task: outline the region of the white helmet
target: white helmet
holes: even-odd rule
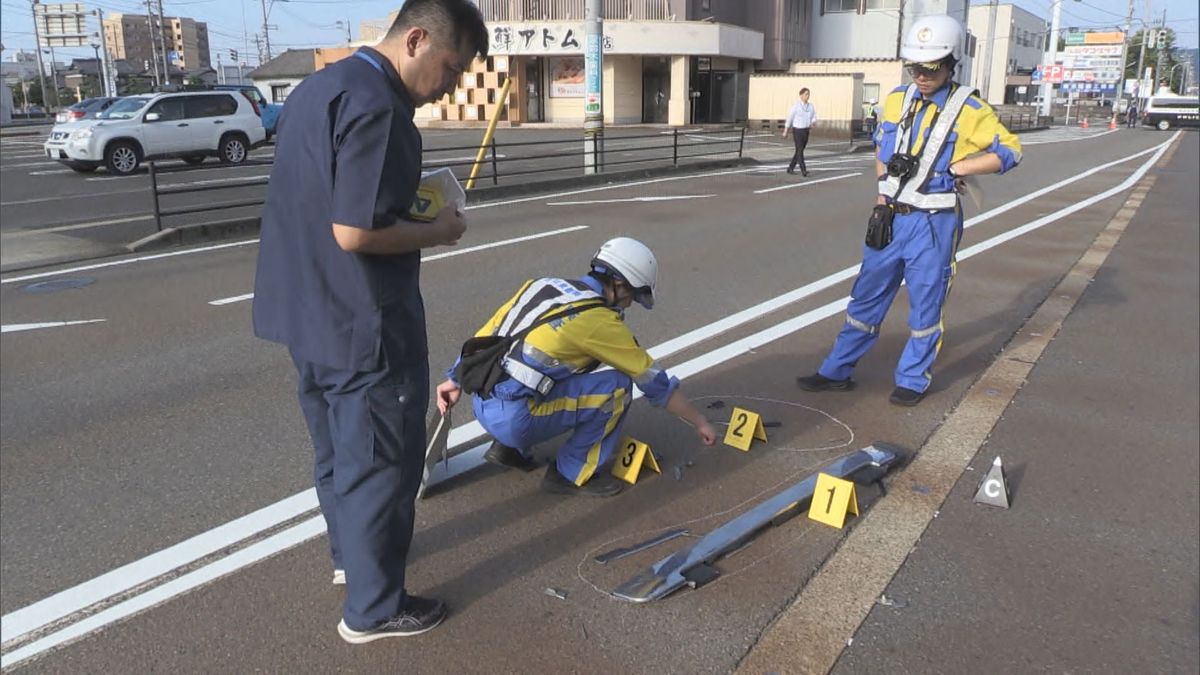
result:
[[[628,283],[635,291],[635,299],[647,309],[652,309],[654,305],[654,295],[657,283],[658,269],[656,258],[649,248],[637,240],[626,237],[617,237],[604,243],[592,258],[591,267],[597,272],[613,274]]]
[[[918,18],[912,24],[906,33],[902,44],[900,54],[903,59],[910,62],[925,63],[938,62],[949,55],[956,62],[960,61],[963,53],[964,31],[960,21],[945,15],[932,15]]]

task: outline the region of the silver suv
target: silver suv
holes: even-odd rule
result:
[[[266,135],[256,104],[239,92],[198,92],[194,93],[164,93],[126,97],[117,102],[97,118],[55,126],[44,145],[47,157],[56,160],[81,173],[93,171],[102,165],[117,175],[131,175],[144,160],[178,157],[191,164],[200,164],[207,156],[217,156],[223,164],[243,163],[251,149],[265,142]]]

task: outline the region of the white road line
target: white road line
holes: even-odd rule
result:
[[[144,583],[318,507],[314,489],[309,489],[279,502],[36,603],[0,618],[3,643]],[[835,285],[858,274],[856,265],[669,341],[649,350],[654,359],[661,359]],[[1164,143],[1063,180],[968,220],[965,227],[978,224],[1020,205],[1106,169],[1150,153],[1156,154],[1121,185],[1018,228],[1024,234],[1093,204],[1132,186],[1158,159],[1178,133]],[[844,298],[677,366],[671,372],[687,376],[843,311],[849,300]],[[76,631],[62,639],[58,638],[81,624],[76,624],[4,656],[12,662],[34,655],[84,633]],[[453,448],[483,436],[482,427],[475,421],[452,430],[448,441]],[[959,259],[964,260],[1016,236],[1006,233],[960,252]],[[109,621],[88,623],[89,632],[129,614],[116,614],[118,609],[147,597],[143,594],[104,611],[115,613]],[[457,465],[468,459],[478,464],[486,445],[482,445],[452,459]],[[231,559],[225,558],[170,583],[176,583]],[[274,537],[314,524],[322,525],[319,516]],[[163,592],[153,595],[157,603],[168,599],[173,595]],[[470,470],[475,464],[454,471],[454,475]],[[289,539],[289,547],[306,540]],[[267,551],[244,565],[270,555]]]
[[[0,202],[0,206],[9,206],[53,202],[59,202],[72,199],[96,197],[105,197],[118,194],[148,193],[148,188],[108,191],[102,193],[94,194],[85,194],[66,196],[59,196]]]
[[[547,202],[547,206],[563,206],[586,205],[640,202],[656,202],[710,198],[716,196],[715,194],[707,194],[705,195],[690,195],[658,196],[627,198],[622,198],[607,200],[573,201],[559,202]]]
[[[470,156],[468,157],[445,158],[434,160],[425,160],[423,164],[427,165],[446,164],[458,162],[472,162],[477,158],[474,156]],[[491,158],[491,154],[486,154],[480,164],[485,164],[489,162]],[[495,158],[502,159],[507,158],[507,155],[503,154],[497,154]]]
[[[100,629],[109,624],[167,601],[180,594],[319,536],[325,531],[323,518],[318,515],[264,540],[150,590],[4,655],[0,666],[7,667],[74,639]],[[840,313],[849,305],[849,297],[844,297],[723,346],[671,368],[671,373],[683,378],[705,371]],[[1012,239],[1033,231],[1129,189],[1161,158],[1169,145],[1170,141],[1123,160],[1154,152],[1153,156],[1117,186],[959,252],[958,261],[966,260]],[[5,642],[67,615],[48,617],[52,613],[43,611],[40,624],[32,626],[28,613],[14,630],[11,617],[38,608],[39,603],[3,617]],[[451,446],[458,446],[483,434],[477,421],[452,430],[449,441]],[[316,508],[315,490],[309,489],[288,499],[303,508],[288,518],[281,518],[276,524]],[[123,588],[108,590],[109,594],[77,607],[77,611],[164,573],[143,579],[111,579]],[[828,287],[832,278],[842,282],[857,273],[856,265],[803,288]],[[456,471],[454,475],[468,471],[481,464],[483,445],[471,450],[472,464]],[[802,288],[758,306],[770,306],[761,315],[780,307],[778,300],[799,294]],[[168,549],[120,569],[126,569],[167,553]],[[977,223],[1002,211],[994,210],[973,219]],[[1055,184],[1055,188],[1079,181],[1081,175]],[[651,351],[659,359],[668,342]],[[258,532],[247,532],[242,538],[227,543],[232,544]],[[181,561],[167,572],[196,559]],[[711,329],[705,328],[689,334],[709,333]],[[170,564],[160,557],[154,561],[160,565]],[[463,457],[459,455],[453,459],[461,466]],[[212,535],[212,530],[196,538]],[[69,590],[52,597],[68,595]],[[96,584],[102,577],[86,584]],[[686,347],[680,342],[676,346],[681,349]],[[1022,203],[1033,198],[1025,196]]]
[[[73,169],[57,169],[55,170],[50,170],[34,171],[28,172],[28,176],[39,176],[54,175],[74,173]],[[87,180],[93,180],[92,178]]]
[[[2,235],[6,238],[21,237],[49,233],[72,231],[110,225],[150,220],[154,217],[148,214],[138,216],[98,221],[93,221],[36,229],[18,230]]]
[[[106,319],[96,319],[94,320],[84,320],[19,324],[8,324],[0,326],[0,333],[20,332],[40,329],[62,327],[103,322]]]
[[[514,238],[508,239],[456,250],[421,257],[421,262],[424,263],[500,247],[588,229],[589,226],[580,225]],[[254,297],[254,292],[242,295],[210,301],[208,304],[215,306],[221,306],[249,300]]]
[[[175,251],[95,264],[81,266],[48,272],[37,273],[0,280],[0,284],[15,283],[43,278],[130,264],[147,261],[160,259],[243,246],[256,243],[258,239],[227,243]]]
[[[860,172],[847,174],[798,183],[757,190],[754,191],[754,194],[764,194],[782,190],[797,188],[859,176],[864,175]]]
[[[1090,140],[1120,131],[1120,129],[1107,130],[1099,133],[1074,135],[1062,137],[1053,134],[1058,131],[1062,131],[1068,129],[1064,127],[1046,130],[1038,133],[1052,135],[1047,140],[1037,136],[1028,141],[1022,141],[1022,147],[1045,144],[1071,142],[1083,140]]]

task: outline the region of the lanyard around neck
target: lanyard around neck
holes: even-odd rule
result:
[[[356,51],[353,56],[360,58],[368,63],[380,73],[386,75],[386,73],[380,63],[370,56],[361,51]]]

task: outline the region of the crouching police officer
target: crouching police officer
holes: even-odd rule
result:
[[[655,366],[652,357],[638,344],[622,317],[634,301],[651,310],[657,279],[657,261],[648,247],[631,238],[615,238],[603,244],[592,259],[590,272],[580,280],[544,278],[527,282],[477,333],[477,337],[512,336],[531,328],[523,339],[517,340],[501,363],[505,374],[488,395],[474,395],[474,416],[496,440],[484,457],[491,463],[530,471],[537,465],[527,456],[533,446],[564,433],[571,432],[546,471],[541,487],[550,493],[609,497],[619,493],[625,485],[606,472],[598,471],[614,454],[631,401],[631,386],[635,383],[653,405],[664,408],[693,425],[705,446],[716,441],[716,430],[679,390],[680,381]],[[463,392],[452,368],[449,379],[437,387],[437,405],[443,415],[456,404]],[[614,370],[593,371],[603,364]],[[539,325],[534,324],[557,315],[562,315]]]
[[[908,286],[910,336],[895,372],[895,388],[889,399],[894,404],[913,407],[924,398],[932,379],[931,369],[943,339],[943,307],[955,273],[955,258],[964,225],[958,194],[965,176],[1005,172],[1020,163],[1021,151],[1019,140],[999,122],[992,109],[971,90],[952,81],[952,74],[963,53],[964,29],[955,19],[941,15],[918,18],[905,35],[901,52],[914,83],[895,89],[888,97],[876,139],[879,183],[877,204],[871,218],[860,272],[854,285],[845,323],[830,353],[815,374],[796,379],[799,386],[807,391],[848,390],[855,386],[851,377],[854,367],[876,342],[881,325],[902,281]]]

